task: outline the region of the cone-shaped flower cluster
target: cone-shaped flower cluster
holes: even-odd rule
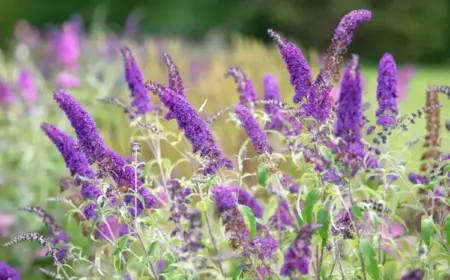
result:
[[[174,115],[178,123],[179,128],[184,131],[185,136],[189,139],[193,146],[193,152],[195,153],[199,152],[201,156],[206,158],[209,162],[205,168],[202,173],[211,175],[215,174],[220,167],[225,167],[229,169],[233,168],[232,162],[222,154],[218,148],[215,140],[205,121],[199,116],[197,112],[187,100],[185,97],[178,94],[169,88],[152,82],[146,83],[147,88],[159,97],[161,101]]]
[[[132,54],[130,49],[127,47],[123,47],[121,50],[123,57],[124,62],[125,78],[127,82],[131,95],[132,101],[130,105],[136,109],[137,114],[144,114],[152,110],[152,103],[147,90],[144,84],[144,80],[141,72]]]
[[[358,56],[354,55],[347,65],[341,84],[340,96],[337,111],[337,119],[334,132],[336,137],[340,138],[338,148],[340,152],[344,152],[355,157],[363,158],[365,154],[364,147],[361,136],[361,130],[363,125],[362,102],[363,87],[361,74],[359,68]]]
[[[440,120],[441,116],[440,111],[440,106],[439,102],[438,93],[434,91],[432,86],[429,86],[427,91],[426,106],[426,127],[427,133],[423,147],[427,149],[422,155],[421,161],[426,161],[422,163],[420,168],[422,172],[431,171],[430,169],[436,164],[438,163],[441,156],[441,140],[440,133],[441,125]]]
[[[266,134],[262,128],[254,117],[250,110],[246,107],[242,105],[236,105],[235,108],[235,112],[242,125],[251,141],[254,147],[257,154],[260,155],[272,152],[272,148],[271,147]]]
[[[244,104],[249,102],[256,101],[258,98],[256,91],[253,86],[253,84],[249,78],[248,80],[248,78],[242,70],[236,67],[232,67],[227,70],[227,71],[225,75],[226,77],[231,76],[235,81],[238,85],[238,91],[240,95],[240,104]]]
[[[387,53],[383,55],[383,56],[379,64],[378,80],[377,91],[378,110],[376,112],[377,120],[377,124],[385,128],[394,127],[396,124],[396,117],[398,113],[397,102],[397,70],[395,62],[393,56]]]
[[[231,208],[237,204],[248,206],[253,212],[256,217],[261,218],[264,210],[260,203],[246,190],[236,186],[220,187],[219,186],[214,188],[213,192],[216,200],[216,206],[219,212],[223,212]]]
[[[70,70],[78,70],[78,61],[80,54],[80,40],[78,32],[78,28],[73,22],[69,22],[64,24],[60,35],[58,39],[57,54],[60,61],[63,67]]]
[[[278,47],[287,67],[287,69],[290,75],[290,84],[295,88],[295,93],[293,98],[293,102],[297,104],[303,101],[307,97],[309,92],[312,85],[313,80],[311,70],[307,62],[299,48],[298,48],[291,42],[287,40],[279,34],[274,31],[269,29],[268,32]]]
[[[0,106],[8,106],[12,104],[13,104],[16,99],[16,98],[10,87],[8,83],[1,81],[0,82]]]

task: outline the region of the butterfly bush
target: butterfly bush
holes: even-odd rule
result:
[[[202,84],[209,66],[183,67],[159,39],[150,43],[157,46],[159,61],[148,60],[144,42],[140,42],[133,54],[138,29],[138,17],[129,17],[124,37],[106,33],[104,48],[98,49],[84,32],[81,20],[74,18],[40,38],[41,33],[22,22],[15,33],[21,44],[30,49],[43,47],[44,63],[22,73],[17,81],[2,79],[0,83],[0,107],[9,122],[19,106],[18,95],[25,101],[26,110],[46,104],[58,117],[32,115],[42,124],[35,128],[58,155],[48,170],[42,166],[42,173],[55,172],[60,178],[53,183],[60,195],[47,200],[61,204],[59,209],[30,205],[17,207],[21,214],[38,217],[38,230],[28,232],[28,225],[21,225],[7,213],[0,215],[0,234],[9,238],[4,247],[16,246],[32,258],[50,258],[49,262],[39,262],[41,274],[56,279],[256,279],[447,279],[450,241],[450,220],[448,152],[443,150],[440,94],[450,96],[450,86],[431,84],[423,90],[424,106],[400,115],[398,103],[405,93],[415,68],[397,69],[394,57],[387,52],[380,59],[375,91],[369,89],[361,67],[364,61],[364,54],[345,55],[357,28],[373,16],[369,10],[354,10],[343,16],[334,32],[330,45],[316,77],[312,75],[313,64],[307,61],[300,48],[275,30],[268,30],[289,80],[288,89],[281,82],[283,72],[267,72],[262,76],[255,75],[243,65],[225,65],[225,84],[230,76],[238,86],[230,93],[221,88],[220,94],[231,96],[232,104],[225,104],[219,95],[213,97],[221,111],[211,113],[210,100],[199,104],[195,84]],[[398,136],[423,118],[425,122],[422,155],[404,153],[415,144],[407,142],[398,149]],[[91,66],[87,75],[83,63],[91,63],[82,48],[90,49],[108,69],[117,59],[120,76],[111,78],[107,72]],[[28,268],[0,261],[0,279],[25,279]],[[54,87],[53,102],[46,103],[45,86],[37,93],[35,70]],[[161,63],[163,80],[143,68],[148,62],[151,68]],[[368,109],[365,93],[377,100],[378,107],[375,112]],[[230,153],[225,147],[230,141],[237,142],[241,148]],[[115,89],[121,86],[128,91],[124,100]],[[129,139],[130,149],[115,150],[123,145]],[[96,94],[82,95],[98,87]],[[57,61],[50,60],[52,52],[57,54]],[[123,109],[124,115],[116,114],[116,109]],[[65,213],[65,220],[54,209]],[[34,243],[30,250],[24,242]],[[115,126],[104,124],[113,119]],[[127,130],[119,120],[127,121]],[[225,62],[236,64],[236,59]],[[178,158],[168,156],[169,151]]]

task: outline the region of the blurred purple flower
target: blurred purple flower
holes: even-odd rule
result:
[[[70,70],[74,70],[74,71],[78,70],[78,61],[80,54],[80,49],[79,26],[74,25],[71,21],[66,23],[64,23],[60,34],[59,35],[58,43],[58,47],[56,48],[58,57],[60,62],[64,68]]]
[[[24,68],[23,67],[20,71],[19,75],[18,84],[25,102],[27,103],[29,107],[34,107],[37,101],[38,97],[38,92],[33,79],[30,73]]]
[[[309,247],[311,244],[311,240],[313,233],[320,227],[309,225],[304,225],[299,231],[296,238],[288,249],[284,257],[284,263],[279,273],[283,276],[288,276],[292,274],[297,269],[301,274],[305,275],[309,275],[309,270],[310,260],[312,256],[311,250]]]
[[[237,89],[240,95],[240,104],[244,104],[249,102],[256,101],[258,98],[256,91],[253,86],[253,84],[251,81],[240,68],[234,67],[232,67],[227,70],[225,77],[227,77],[231,76],[238,85],[238,89]]]
[[[17,270],[14,268],[8,265],[7,263],[0,261],[0,279],[3,280],[21,280],[21,278]]]
[[[213,190],[213,194],[215,198],[216,202],[216,206],[219,212],[223,212],[233,207],[238,204],[244,205],[250,208],[253,212],[256,217],[261,218],[264,210],[260,203],[247,191],[239,187],[235,186],[230,186],[224,187],[220,186],[216,186]]]
[[[264,77],[264,100],[271,100],[280,101],[280,96],[279,87],[276,78],[273,74],[266,74]],[[283,128],[283,123],[282,119],[280,115],[279,108],[276,104],[265,104],[264,106],[267,114],[271,117],[271,121],[267,123],[265,128],[270,130],[274,130],[281,131]]]
[[[409,181],[414,184],[420,184],[424,185],[428,184],[428,180],[425,176],[415,173],[411,172],[407,174]]]
[[[258,122],[254,117],[251,111],[246,107],[242,105],[238,105],[234,108],[237,116],[251,141],[254,148],[257,154],[260,155],[267,153],[271,153],[272,149],[269,142],[266,134]]]
[[[80,86],[80,80],[73,74],[66,72],[62,72],[58,74],[56,78],[56,83],[59,87],[64,88],[76,88]]]
[[[134,12],[127,17],[125,24],[124,30],[124,34],[126,37],[130,37],[132,38],[137,36],[139,32],[139,27],[140,21],[142,17],[140,13]]]
[[[401,100],[405,98],[408,92],[410,83],[411,83],[411,80],[415,73],[415,67],[412,65],[406,65],[398,70],[397,76],[398,80],[397,87],[397,100]]]
[[[378,80],[377,93],[377,99],[379,106],[376,112],[376,116],[378,117],[377,124],[386,127],[392,127],[396,125],[396,117],[398,113],[397,102],[397,72],[396,65],[394,59],[391,54],[387,53],[383,55],[383,56],[379,64]]]
[[[402,276],[401,280],[422,280],[425,274],[423,270],[421,269],[414,269],[409,271],[404,275]]]
[[[290,84],[295,88],[295,93],[293,98],[293,102],[297,104],[303,101],[307,96],[311,88],[313,79],[310,67],[308,63],[304,57],[300,49],[298,48],[291,42],[274,31],[269,28],[268,32],[277,45],[284,60],[286,64],[288,71],[290,75]]]
[[[283,230],[287,227],[292,227],[294,224],[295,219],[294,218],[291,213],[289,209],[289,205],[286,199],[281,199],[278,204],[277,210],[276,211],[274,215],[270,220],[271,222],[277,230]]]
[[[0,212],[0,237],[4,237],[9,235],[11,226],[13,226],[16,222],[16,220],[15,216],[4,214]]]
[[[1,81],[0,82],[0,106],[8,106],[12,105],[15,101],[16,98],[10,87],[8,83]]]
[[[112,216],[108,216],[105,221],[103,221],[97,224],[96,231],[96,237],[100,239],[107,239],[114,240],[117,238],[129,233],[129,231],[128,227],[126,223],[119,223],[116,217]]]

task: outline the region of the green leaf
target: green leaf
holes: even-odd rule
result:
[[[303,219],[300,215],[296,215],[296,219],[297,221],[298,227],[302,227],[304,224],[305,223]]]
[[[333,155],[330,149],[325,146],[321,145],[323,146],[320,146],[320,152],[323,157],[328,160],[332,160],[332,157]]]
[[[236,266],[232,274],[232,279],[234,280],[238,280],[240,277],[243,271],[242,266],[240,265],[236,265]]]
[[[269,169],[267,165],[263,164],[259,164],[257,172],[258,184],[264,187],[266,187],[267,186],[268,174]]]
[[[421,232],[422,238],[425,244],[429,247],[431,241],[431,237],[433,233],[433,222],[431,218],[427,217],[428,218],[423,218],[421,224]]]
[[[444,226],[444,233],[445,231],[447,245],[449,245],[450,247],[450,214],[448,214],[445,219]]]
[[[318,231],[322,239],[322,247],[324,247],[325,246],[328,239],[328,232],[330,224],[330,215],[328,211],[325,209],[323,208],[319,210],[317,214],[317,223],[321,225],[321,227]]]
[[[249,231],[249,238],[252,239],[256,234],[256,220],[252,210],[248,206],[242,205],[238,205],[239,209],[240,212],[244,219],[244,221]]]
[[[313,209],[316,203],[319,201],[320,191],[317,187],[310,192],[308,194],[305,200],[305,206],[302,214],[308,224],[310,224],[312,223],[313,213]]]
[[[127,243],[129,237],[128,233],[127,235],[122,235],[124,236],[120,237],[119,241],[117,243],[118,245],[115,252],[116,256],[118,254],[120,255],[125,247]]]
[[[361,252],[366,270],[371,277],[375,280],[376,280],[380,279],[379,270],[376,257],[376,253],[370,243],[365,242],[360,245]]]
[[[210,190],[213,185],[214,179],[215,179],[215,175],[213,176],[211,176],[208,181],[206,185],[206,193],[209,195]]]
[[[148,251],[148,256],[153,257],[157,247],[159,243],[158,241],[152,241],[150,244]],[[155,258],[156,259],[159,259],[157,258],[156,257],[155,255]]]
[[[351,208],[351,210],[353,214],[357,220],[362,220],[363,216],[362,215],[361,209],[356,205],[353,205]]]

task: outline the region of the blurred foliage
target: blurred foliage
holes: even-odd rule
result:
[[[450,5],[448,0],[423,1],[419,0],[279,0],[275,2],[268,0],[231,0],[227,1],[211,0],[175,0],[161,1],[139,0],[128,1],[112,0],[81,0],[77,1],[39,0],[26,0],[8,1],[0,1],[0,15],[2,22],[0,28],[1,44],[5,45],[17,21],[23,18],[40,27],[50,23],[60,23],[73,14],[81,14],[89,25],[93,18],[100,15],[95,12],[99,6],[106,12],[106,20],[115,29],[120,29],[130,13],[137,10],[142,17],[141,31],[155,34],[180,36],[192,38],[200,38],[212,32],[222,31],[227,34],[237,32],[267,41],[266,28],[274,28],[306,47],[316,47],[324,51],[329,43],[331,35],[340,17],[351,10],[363,8],[372,10],[373,14],[372,20],[358,28],[354,42],[349,51],[359,53],[364,50],[365,58],[376,62],[383,52],[391,52],[398,61],[421,61],[442,63],[450,60]]]

